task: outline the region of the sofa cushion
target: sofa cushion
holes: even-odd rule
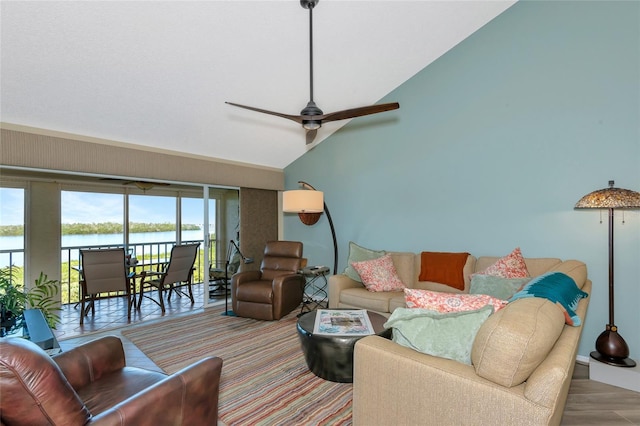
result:
[[[494,264],[489,266],[485,270],[480,272],[480,274],[497,276],[505,278],[521,278],[530,276],[526,264],[519,247],[517,247],[509,254],[497,260]]]
[[[368,260],[376,259],[386,254],[386,251],[382,250],[378,251],[365,248],[353,242],[349,242],[349,255],[347,265],[343,273],[348,276],[352,279],[358,282],[362,282],[361,278],[357,271],[353,268],[352,263],[357,262]]]
[[[362,287],[357,288],[352,288],[344,289],[340,294],[340,298],[339,307],[345,307],[358,308],[370,310],[383,313],[390,312],[390,300],[400,296],[404,297],[402,291],[394,292],[371,292]]]
[[[525,258],[525,263],[530,276],[533,277],[540,275],[553,269],[563,263],[561,259],[555,258]],[[491,256],[480,256],[477,260],[473,273],[483,273],[484,270],[499,260],[499,257]]]
[[[497,312],[487,319],[479,330],[473,343],[471,358],[477,374],[486,379],[503,386],[512,387],[523,383],[547,356],[563,330],[564,324],[564,317],[561,311],[550,301],[540,298],[526,298],[510,303],[503,309]]]
[[[389,254],[386,254],[380,258],[358,262],[353,262],[352,265],[360,276],[367,290],[375,292],[404,290],[405,286],[398,276],[393,262]]]
[[[566,324],[573,326],[577,326],[581,325],[581,320],[575,312],[580,299],[589,296],[579,289],[572,278],[561,272],[554,271],[544,274],[533,279],[520,291],[514,295],[509,301],[514,301],[518,299],[525,298],[536,297],[545,298],[557,304],[564,316]]]
[[[415,284],[417,275],[415,272],[415,268],[416,254],[409,252],[389,252],[390,255],[396,268],[397,274],[406,287],[412,288]]]
[[[525,284],[529,282],[532,278],[504,278],[495,276],[480,274],[474,274],[472,275],[469,294],[485,294],[495,297],[499,299],[508,300],[517,292],[523,288]]]
[[[576,260],[567,260],[559,264],[553,265],[549,271],[554,271],[561,272],[571,277],[574,281],[578,288],[582,289],[587,279],[587,269],[586,264],[580,261]]]
[[[421,252],[421,268],[419,276],[419,281],[429,281],[441,283],[450,286],[459,290],[464,290],[465,286],[465,281],[463,272],[469,253],[428,252]]]
[[[471,364],[471,349],[476,334],[483,323],[492,314],[493,310],[489,305],[478,310],[459,312],[442,313],[424,309],[415,309],[399,308],[394,311],[384,326],[393,329],[392,340],[397,343],[423,353],[453,360],[467,364]]]
[[[400,308],[406,308],[406,306],[405,297],[403,291],[402,293],[398,292],[398,295],[394,297],[389,300],[389,312],[391,313],[395,311],[395,309]]]

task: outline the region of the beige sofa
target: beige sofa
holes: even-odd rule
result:
[[[575,363],[582,327],[564,326],[564,315],[554,303],[542,298],[525,298],[511,303],[487,319],[478,332],[472,347],[472,365],[424,354],[377,336],[365,337],[356,343],[354,358],[353,425],[485,425],[490,424],[513,425],[537,425],[560,424]],[[384,294],[371,293],[360,284],[343,275],[336,275],[329,278],[329,307],[334,308],[365,308],[388,316],[395,308],[405,306],[403,292]],[[563,261],[550,258],[525,259],[530,275],[535,276],[551,271],[559,271],[571,276],[582,291],[590,294],[591,286],[585,263],[574,260]],[[444,291],[461,292],[442,284],[418,281],[421,255],[410,253],[390,253],[399,276],[408,287]],[[465,292],[469,291],[471,272],[480,272],[499,258],[469,256],[465,269]],[[584,323],[589,298],[582,298],[576,311]]]

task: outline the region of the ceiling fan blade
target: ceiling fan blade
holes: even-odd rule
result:
[[[313,143],[317,134],[317,129],[313,129],[311,130],[307,130],[306,135],[306,145],[309,145]]]
[[[241,108],[250,110],[262,113],[276,116],[294,121],[298,123],[302,123],[302,117],[298,115],[293,115],[285,114],[267,110],[249,106],[228,102],[224,102],[227,104]]]
[[[399,103],[390,103],[356,108],[334,112],[323,115],[321,119],[323,123],[328,122],[352,118],[398,109],[399,107]]]

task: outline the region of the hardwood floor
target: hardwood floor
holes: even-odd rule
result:
[[[628,425],[640,425],[640,393],[595,381],[589,379],[588,365],[577,363],[574,373],[561,425],[592,425],[605,426]]]
[[[194,288],[196,302],[193,306],[185,297],[177,299],[171,305],[167,305],[167,312],[164,316],[160,315],[158,306],[147,300],[143,301],[140,311],[133,315],[131,322],[127,321],[125,304],[116,300],[100,301],[95,317],[85,320],[84,328],[79,326],[78,309],[68,306],[64,313],[65,324],[60,325],[56,331],[62,349],[66,350],[88,341],[104,335],[116,335],[122,339],[127,359],[127,364],[157,371],[162,371],[134,345],[120,333],[120,329],[128,325],[161,321],[184,315],[197,313],[203,310],[202,296],[203,286],[197,284]],[[577,362],[574,372],[561,424],[569,426],[596,426],[640,425],[640,393],[590,380],[588,366]],[[224,304],[224,297],[214,302]]]

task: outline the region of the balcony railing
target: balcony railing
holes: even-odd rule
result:
[[[62,304],[77,303],[80,299],[79,270],[80,262],[80,250],[95,249],[124,248],[138,260],[138,264],[129,271],[139,273],[144,270],[157,269],[169,262],[172,247],[177,243],[173,241],[164,241],[161,242],[128,244],[125,248],[125,244],[117,244],[82,246],[70,246],[61,248],[61,300]],[[24,250],[19,248],[14,250],[2,250],[3,260],[8,259],[8,265],[3,262],[3,266],[15,265],[17,267],[11,269],[16,275],[14,279],[16,283],[23,284],[22,267],[24,263]],[[202,248],[203,240],[188,240],[181,243],[199,243],[200,247],[194,266],[193,282],[198,283],[208,279],[208,275],[204,269],[204,252]],[[217,265],[216,248],[216,239],[210,239],[209,265]],[[108,297],[119,295],[114,293],[104,296]]]
[[[4,249],[0,251],[0,267],[8,267],[14,265],[19,265],[21,269],[15,268],[11,268],[8,270],[12,282],[23,285],[23,275],[21,266],[24,265],[24,249]]]

